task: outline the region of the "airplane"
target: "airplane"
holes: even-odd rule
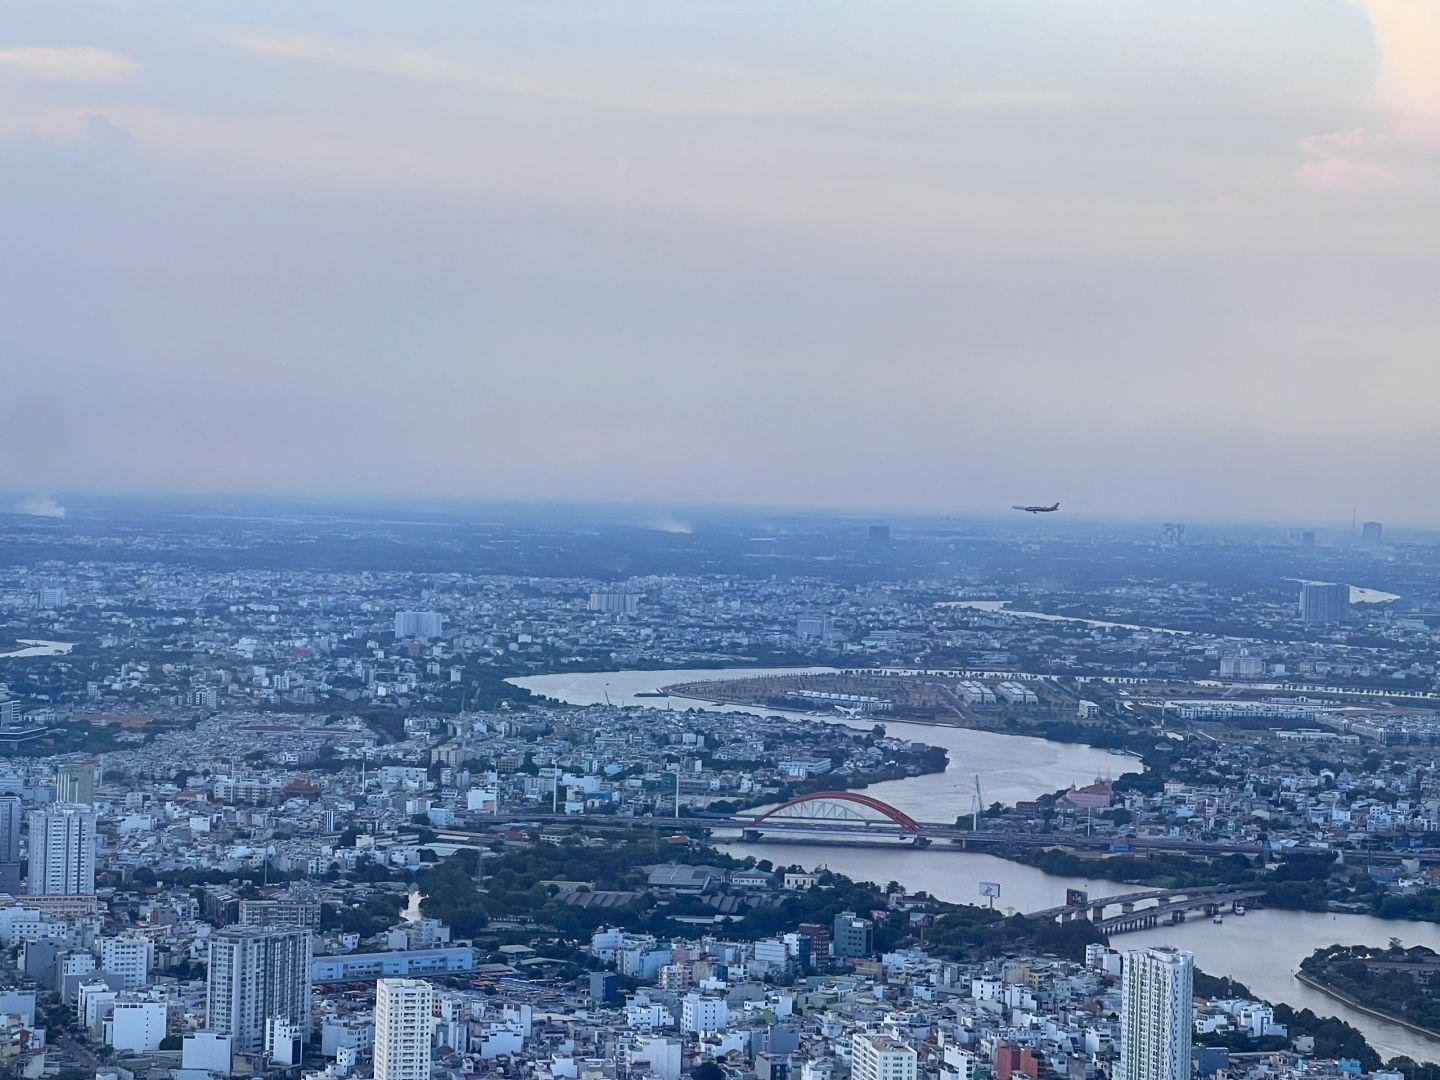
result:
[[[1054,512],[1059,510],[1060,504],[1057,502],[1049,506],[1039,505],[1015,505],[1011,508],[1033,514]]]

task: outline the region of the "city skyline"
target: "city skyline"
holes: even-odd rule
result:
[[[0,42],[0,185],[27,213],[12,223],[0,307],[8,366],[0,486],[42,515],[62,491],[404,495],[978,511],[1036,500],[1091,514],[1223,519],[1343,518],[1354,501],[1376,520],[1404,520],[1440,456],[1426,405],[1437,387],[1428,356],[1440,114],[1440,13],[1413,0],[1177,4],[1160,20],[1137,2],[843,6],[825,21],[759,5],[625,3],[439,8],[423,16],[258,3],[231,21],[184,6],[20,5]]]

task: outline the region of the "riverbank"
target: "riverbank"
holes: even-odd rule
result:
[[[943,748],[948,755],[949,767],[943,772],[874,783],[866,793],[924,821],[952,821],[971,812],[979,779],[984,803],[1010,805],[1061,790],[1144,770],[1143,762],[1128,755],[1016,733],[999,733],[887,719],[883,723],[889,735]],[[594,673],[561,672],[550,675],[510,677],[506,681],[533,694],[575,705],[608,704],[674,710],[742,711],[760,715],[787,715],[864,730],[874,728],[874,719],[823,718],[798,712],[714,704],[674,696],[666,698],[647,697],[663,682],[674,684],[772,674],[834,673],[835,667],[796,668],[672,669],[660,680],[652,670],[622,670]]]
[[[1413,1023],[1398,1015],[1364,1004],[1353,996],[1328,985],[1298,969],[1294,974],[1294,978],[1301,983],[1348,1007],[1372,1017],[1392,1023],[1436,1042],[1440,1052],[1440,1031]]]
[[[942,712],[923,716],[901,715],[854,715],[797,709],[790,705],[778,706],[705,690],[723,680],[704,680],[663,685],[660,690],[686,703],[701,702],[712,707],[767,711],[779,715],[802,715],[831,723],[872,724],[900,723],[1044,739],[1048,741],[1087,746],[1108,751],[1120,751],[1137,759],[1140,755],[1126,746],[1127,740],[1124,731],[1102,724],[1087,724],[1071,719],[1027,721],[1008,715],[1002,717],[953,715]]]
[[[1166,945],[1190,949],[1202,969],[1250,985],[1256,997],[1324,1015],[1338,1010],[1384,1057],[1407,1056],[1420,1062],[1440,1058],[1433,1041],[1388,1021],[1354,1010],[1295,980],[1291,974],[1312,950],[1342,941],[1384,946],[1395,933],[1395,924],[1368,915],[1307,911],[1258,910],[1216,926],[1202,919],[1125,934],[1116,940],[1123,948]],[[983,784],[983,805],[1029,801],[1097,778],[1144,771],[1142,761],[1085,747],[1022,736],[886,720],[890,733],[946,748],[950,764],[946,772],[874,784],[866,793],[922,820],[950,820],[970,813],[978,783]],[[953,902],[974,903],[981,898],[980,883],[1003,883],[1002,911],[1030,911],[1061,904],[1068,887],[1108,895],[1101,866],[1087,866],[1083,875],[1067,878],[981,852],[946,852],[943,859],[908,845],[745,844],[739,837],[721,844],[731,854],[841,872],[855,880],[898,881],[910,892],[923,891]],[[640,670],[510,677],[508,683],[574,705],[611,704],[666,709],[734,709],[701,702],[635,696],[652,693],[661,682],[696,682],[727,677],[724,668],[664,671]],[[1440,924],[1418,921],[1407,928],[1406,937],[1440,951]],[[835,668],[767,669],[775,675],[837,670]],[[736,668],[735,676],[763,674],[766,669]],[[869,728],[875,721],[839,720],[847,726]],[[777,710],[747,709],[751,713],[772,714]]]
[[[50,641],[33,639],[15,639],[0,650],[0,660],[67,655],[75,648],[75,643]]]

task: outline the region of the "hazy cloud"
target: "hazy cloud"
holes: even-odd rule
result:
[[[50,518],[63,518],[67,515],[65,508],[48,495],[36,495],[20,502],[15,508],[15,512],[23,515]]]
[[[1359,0],[1371,19],[1380,50],[1381,72],[1376,91],[1376,104],[1382,112],[1371,126],[1301,139],[1300,147],[1314,159],[1301,167],[1296,175],[1309,187],[1328,192],[1360,192],[1408,187],[1439,195],[1435,167],[1440,161],[1440,5],[1433,0]]]
[[[1440,7],[1432,0],[1361,0],[1374,26],[1384,66],[1380,90],[1385,102],[1399,113],[1431,123],[1440,119]]]
[[[712,62],[654,61],[644,69],[620,62],[597,65],[587,72],[556,66],[550,69],[467,63],[433,50],[413,48],[360,47],[318,37],[284,37],[225,30],[216,37],[235,47],[273,57],[350,71],[499,94],[585,106],[662,113],[694,113],[724,115],[819,112],[863,107],[926,106],[945,108],[1023,108],[1065,104],[1073,100],[1073,93],[1059,91],[977,90],[928,94],[896,92],[893,85],[826,84],[787,73]]]
[[[1304,138],[1300,142],[1301,147],[1315,159],[1301,166],[1298,174],[1303,183],[1318,190],[1334,192],[1359,191],[1396,187],[1403,183],[1401,176],[1390,168],[1374,160],[1378,144],[1386,140],[1361,129]]]
[[[142,70],[141,65],[127,56],[104,49],[91,47],[61,47],[9,46],[0,48],[0,74],[22,79],[82,83],[106,83],[124,80]]]
[[[694,529],[692,522],[664,513],[645,518],[641,524],[642,528],[673,534],[688,534],[693,533]]]
[[[760,0],[559,0],[543,5],[250,4],[251,28],[215,33],[211,13],[179,0],[152,0],[116,20],[87,7],[27,6],[24,41],[86,41],[144,61],[144,76],[116,85],[8,80],[0,97],[0,198],[11,207],[0,268],[0,354],[8,359],[0,408],[0,486],[12,491],[157,490],[616,499],[677,508],[712,501],[969,509],[1060,499],[1067,511],[1310,517],[1433,513],[1414,498],[1440,466],[1434,421],[1439,150],[1422,140],[1429,84],[1364,23],[1387,2],[1199,0],[1114,0],[830,5],[824,18]]]

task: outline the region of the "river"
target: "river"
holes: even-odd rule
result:
[[[1045,621],[1074,623],[1101,628],[1109,628],[1177,635],[1190,635],[1193,631],[1140,625],[1022,610],[1009,609],[1010,601],[1000,600],[941,601],[937,606],[972,609],[991,613]]]
[[[1193,631],[1179,629],[1141,625],[1015,609],[1009,608],[1010,600],[975,600],[943,601],[936,605],[942,607],[961,608],[1036,620],[1074,623],[1099,628],[1107,628],[1175,635],[1191,635]],[[1381,604],[1401,599],[1400,595],[1366,587],[1350,585],[1349,602],[1353,604]],[[1325,584],[1291,579],[1303,584],[1308,583]]]
[[[1440,1060],[1440,1044],[1401,1027],[1363,1014],[1297,982],[1292,975],[1302,959],[1316,949],[1337,943],[1383,945],[1392,937],[1440,951],[1440,925],[1356,916],[1255,909],[1218,927],[1205,918],[1115,937],[1116,947],[1168,943],[1194,951],[1199,966],[1210,974],[1234,978],[1265,999],[1341,1017],[1363,1032],[1383,1058],[1404,1054],[1417,1060]],[[874,785],[866,791],[923,820],[946,820],[969,812],[975,776],[980,775],[984,802],[1011,803],[1105,775],[1136,771],[1139,763],[1091,748],[941,726],[884,721],[889,732],[947,748],[951,759],[946,772]],[[749,854],[782,865],[823,866],[856,879],[885,883],[894,879],[911,891],[925,891],[950,902],[979,903],[979,881],[999,882],[1003,889],[998,906],[1023,912],[1062,904],[1066,887],[1084,888],[1096,896],[1127,891],[1120,883],[1048,875],[1036,869],[984,854],[832,845],[746,844],[726,842],[724,848],[739,858]],[[731,708],[677,698],[636,698],[635,694],[673,683],[766,674],[822,672],[828,668],[738,669],[555,674],[509,680],[532,691],[573,704],[611,703],[724,711]],[[869,727],[874,721],[857,721],[854,726]]]
[[[1061,789],[1091,783],[1098,777],[1113,778],[1142,769],[1138,759],[1080,745],[938,725],[888,720],[881,721],[890,735],[943,747],[950,757],[946,771],[908,779],[882,782],[866,788],[865,793],[888,803],[922,821],[947,822],[971,812],[977,776],[984,806],[997,802],[1007,805]],[[536,693],[577,705],[600,704],[608,698],[612,704],[728,712],[743,711],[766,715],[786,712],[770,708],[718,705],[694,699],[635,697],[637,693],[654,691],[660,685],[771,674],[825,673],[835,668],[681,670],[633,672],[570,673],[516,678],[507,681]],[[843,720],[797,712],[792,715],[823,719],[860,729],[873,728],[876,719]]]
[[[1391,937],[1400,937],[1406,945],[1424,945],[1440,952],[1440,924],[1376,919],[1368,916],[1270,910],[1227,917],[1219,927],[1203,916],[1176,926],[1166,926],[1114,936],[1111,943],[1117,948],[1166,943],[1193,951],[1198,966],[1211,975],[1233,977],[1264,999],[1343,1018],[1363,1032],[1383,1058],[1404,1055],[1419,1060],[1440,1060],[1440,1044],[1392,1023],[1367,1016],[1296,981],[1292,976],[1302,960],[1316,949],[1333,944],[1386,945]],[[999,908],[1007,912],[1037,910],[1063,903],[1066,888],[1085,889],[1092,896],[1116,895],[1134,888],[1114,882],[1049,875],[1037,869],[980,853],[869,848],[732,842],[721,845],[731,856],[765,858],[777,865],[800,863],[883,884],[894,879],[911,891],[922,891],[951,902],[978,903],[980,881],[1001,883]]]
[[[0,652],[0,660],[63,655],[68,654],[75,647],[74,643],[57,642],[40,640],[19,639],[16,648],[7,652]]]

